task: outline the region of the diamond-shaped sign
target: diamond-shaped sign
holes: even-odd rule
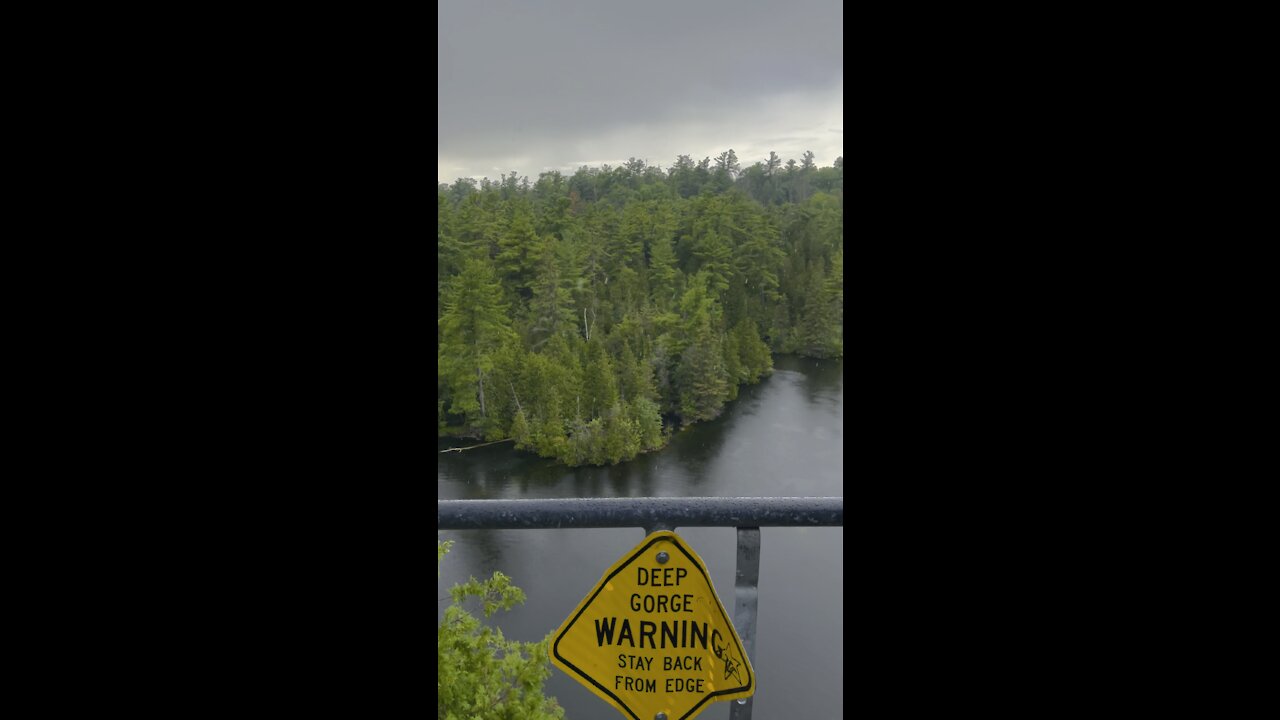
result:
[[[549,651],[551,662],[633,720],[654,720],[659,712],[670,720],[688,720],[714,702],[747,697],[755,692],[754,674],[740,640],[713,587],[704,563],[682,538],[667,530],[653,533],[612,565],[556,632]]]

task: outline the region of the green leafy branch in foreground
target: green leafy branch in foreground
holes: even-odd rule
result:
[[[468,597],[479,600],[486,619],[498,610],[510,610],[514,605],[525,601],[525,594],[499,571],[483,583],[472,577],[468,582],[454,586],[450,591],[453,602],[438,625],[438,720],[563,720],[564,712],[555,699],[544,695],[542,686],[551,673],[548,652],[551,632],[538,644],[506,640],[500,629],[488,627],[461,606]],[[453,541],[438,542],[438,578],[440,564]]]

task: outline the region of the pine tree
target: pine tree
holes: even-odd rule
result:
[[[499,250],[496,261],[499,272],[509,281],[512,288],[523,293],[523,297],[529,297],[527,293],[537,269],[544,241],[535,233],[532,214],[526,203],[520,202],[513,207],[510,220],[499,236],[498,242]]]
[[[571,259],[565,251],[563,244],[551,237],[543,239],[543,247],[540,253],[538,270],[531,287],[532,296],[528,305],[529,334],[531,346],[535,349],[552,336],[561,333],[575,331],[576,321],[571,292],[574,283],[571,271]]]
[[[679,392],[681,414],[686,421],[708,420],[718,416],[729,393],[730,385],[725,368],[719,341],[708,325],[704,323],[699,329],[683,352],[676,374],[676,382]]]
[[[735,272],[753,305],[762,309],[768,302],[777,300],[780,284],[779,277],[787,256],[779,245],[780,238],[777,229],[771,225],[765,217],[748,209],[739,210],[739,231],[740,241],[734,251],[733,261]]]
[[[559,399],[555,397],[549,404],[543,418],[534,425],[533,436],[534,450],[540,455],[547,457],[564,457],[570,447],[566,434],[566,427]]]
[[[659,310],[671,307],[678,287],[677,280],[679,273],[676,256],[670,237],[656,237],[651,242],[651,249],[649,275],[650,285],[650,297]]]
[[[724,356],[724,363],[727,376],[731,385],[735,387],[732,395],[736,397],[736,385],[746,382],[749,374],[747,369],[742,362],[742,353],[739,332],[729,332],[724,338],[722,347]]]
[[[682,341],[679,346],[680,357],[674,378],[678,401],[679,412],[686,421],[711,419],[717,416],[729,394],[730,384],[724,363],[723,352],[718,331],[720,316],[718,307],[708,290],[709,279],[706,273],[699,272],[690,280],[690,286],[681,301],[681,313],[686,319],[682,328]]]
[[[492,355],[513,333],[507,312],[508,306],[502,300],[502,290],[489,264],[478,260],[469,260],[460,274],[452,280],[442,299],[444,310],[439,322],[441,341],[438,353],[438,372],[446,387],[445,392],[452,399],[450,413],[464,416],[471,427],[481,429],[486,412],[486,375],[492,368]]]
[[[530,442],[530,427],[527,418],[523,409],[518,409],[512,424],[511,431],[511,437],[513,438],[515,448],[520,449],[528,449],[531,447]]]
[[[442,432],[516,438],[519,447],[575,464],[619,462],[664,444],[662,413],[677,413],[687,422],[714,417],[742,385],[772,372],[771,350],[830,358],[843,353],[843,162],[817,169],[811,152],[785,165],[776,154],[742,171],[732,150],[713,160],[680,156],[669,173],[635,158],[620,167],[583,168],[571,177],[546,172],[532,185],[512,171],[496,181],[461,181],[438,188],[438,426]]]
[[[771,310],[768,327],[769,346],[776,352],[783,353],[789,353],[796,352],[799,343],[797,334],[794,330],[795,323],[793,319],[791,296],[785,294]]]
[[[513,335],[491,354],[491,370],[486,376],[486,413],[483,424],[484,439],[491,440],[510,438],[511,424],[517,410],[521,405],[516,386],[520,381],[526,354],[518,338]]]
[[[641,397],[630,403],[628,409],[628,414],[636,428],[641,452],[657,449],[664,444],[662,419],[657,404],[648,398]]]
[[[805,303],[800,326],[800,346],[803,353],[813,357],[826,358],[836,356],[839,352],[837,337],[837,325],[833,310],[833,303],[824,280],[820,261],[810,270]]]
[[[589,345],[587,362],[584,367],[583,398],[585,417],[591,418],[601,416],[618,401],[617,381],[612,362],[604,348],[603,341],[593,340]]]
[[[768,346],[761,340],[754,322],[744,318],[735,327],[733,333],[736,339],[739,352],[739,359],[745,378],[745,382],[753,383],[772,372],[773,368],[771,355]]]
[[[841,247],[832,258],[832,271],[826,282],[825,291],[831,305],[831,314],[836,329],[835,340],[835,355],[843,355],[843,248]]]
[[[709,229],[694,243],[694,255],[697,259],[699,271],[707,273],[710,288],[717,298],[726,291],[734,275],[732,260],[732,250],[727,239],[713,229]]]
[[[604,433],[603,450],[605,459],[611,464],[634,458],[640,450],[640,444],[638,434],[634,425],[626,413],[622,404],[615,404],[604,414]]]
[[[618,232],[605,244],[611,267],[615,273],[623,267],[640,268],[644,251],[645,239],[650,234],[649,227],[652,222],[651,218],[652,209],[647,203],[635,202],[624,207]]]

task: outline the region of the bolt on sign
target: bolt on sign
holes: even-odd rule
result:
[[[652,533],[605,571],[604,575],[555,633],[549,652],[551,662],[632,720],[688,720],[714,702],[748,697],[755,693],[754,674],[741,642],[713,586],[704,563],[681,537],[668,530]]]

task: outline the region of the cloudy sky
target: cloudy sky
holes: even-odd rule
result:
[[[438,182],[451,182],[460,177],[495,178],[512,170],[535,181],[539,173],[554,169],[570,174],[580,166],[618,165],[633,156],[667,169],[681,153],[697,161],[732,148],[744,168],[776,151],[784,162],[812,149],[818,166],[830,165],[843,151],[843,0],[438,0]]]

